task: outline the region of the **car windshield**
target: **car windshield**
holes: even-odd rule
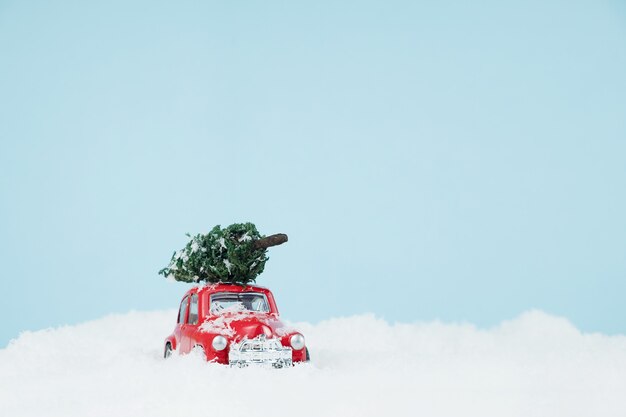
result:
[[[210,310],[212,314],[222,314],[230,312],[243,312],[241,311],[262,312],[266,313],[269,312],[269,306],[266,298],[264,294],[256,293],[224,293],[211,294]]]

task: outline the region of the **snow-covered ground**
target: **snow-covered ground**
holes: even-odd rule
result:
[[[235,369],[204,363],[193,355],[162,360],[162,340],[173,328],[174,310],[114,315],[79,325],[25,333],[0,352],[0,415],[13,417],[182,416],[271,416],[275,417],[404,416],[590,417],[626,415],[626,337],[582,334],[566,320],[533,311],[488,330],[479,330],[470,325],[445,324],[437,322],[393,325],[369,315],[329,320],[315,325],[303,323],[297,325],[306,335],[313,363],[285,370]]]

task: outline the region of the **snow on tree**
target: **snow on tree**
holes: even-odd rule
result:
[[[217,224],[208,234],[187,235],[191,239],[184,248],[174,253],[168,266],[159,271],[160,275],[184,282],[200,282],[215,283],[220,282],[244,285],[255,281],[257,276],[262,273],[268,259],[267,248],[281,244],[288,240],[287,235],[283,234],[277,234],[266,237],[260,235],[253,223],[235,223],[223,229]]]

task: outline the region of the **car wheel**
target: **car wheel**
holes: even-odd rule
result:
[[[308,362],[310,361],[310,356],[308,348],[306,348],[306,357],[305,361]]]
[[[170,342],[166,343],[164,353],[164,357],[165,359],[169,358],[172,354],[172,348]]]

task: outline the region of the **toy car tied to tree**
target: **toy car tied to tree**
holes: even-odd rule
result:
[[[279,318],[279,314],[273,295],[269,289],[251,284],[263,272],[267,259],[267,248],[281,244],[289,240],[285,234],[277,234],[265,237],[260,235],[253,223],[237,223],[222,229],[218,224],[209,233],[193,236],[184,248],[174,253],[168,266],[158,273],[177,281],[196,283],[203,281],[209,285],[193,287],[185,294],[181,302],[174,332],[165,339],[164,357],[169,357],[174,351],[182,355],[196,350],[208,361],[232,366],[245,367],[252,364],[280,368],[310,360],[304,337],[300,332],[285,325]]]

